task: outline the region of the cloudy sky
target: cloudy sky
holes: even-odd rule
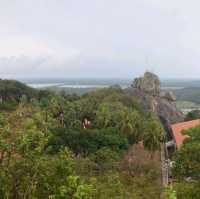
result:
[[[200,11],[199,13],[200,2],[195,0],[170,0],[166,1],[160,0],[0,0],[0,77],[37,76],[88,77],[130,77],[142,74],[146,70],[152,71],[163,77],[200,77]]]

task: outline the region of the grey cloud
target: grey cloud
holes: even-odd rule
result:
[[[131,77],[142,73],[148,69],[156,72],[163,77],[197,77],[200,72],[199,62],[200,48],[200,39],[199,10],[200,2],[193,0],[189,1],[181,0],[171,0],[167,1],[153,0],[62,0],[20,0],[6,1],[0,0],[0,45],[0,57],[6,47],[5,45],[11,40],[22,41],[21,45],[13,43],[14,52],[11,45],[7,50],[6,58],[0,58],[0,72],[2,75],[41,75],[50,76],[54,75],[59,76],[92,76]],[[38,47],[38,53],[36,53]]]

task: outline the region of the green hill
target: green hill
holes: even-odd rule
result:
[[[20,101],[18,100],[22,97],[20,96],[26,95],[28,99],[35,97],[37,97],[38,91],[34,89],[29,87],[22,83],[18,81],[12,80],[0,80],[0,94],[1,100],[13,100]]]

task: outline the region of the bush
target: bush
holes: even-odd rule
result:
[[[108,147],[108,148],[117,152],[120,152],[127,149],[128,147],[128,139],[123,136],[115,129],[112,128],[106,129],[97,130],[99,129],[76,130],[72,130],[59,128],[53,130],[53,135],[49,142],[48,147],[50,147],[52,152],[57,152],[61,148],[66,146],[70,148],[76,155],[81,154],[85,156],[96,152],[100,149],[104,147]]]
[[[100,169],[103,170],[115,169],[118,165],[118,163],[120,159],[120,158],[119,154],[115,151],[114,151],[107,147],[104,147],[100,149],[90,156],[91,160],[92,160],[99,165]]]

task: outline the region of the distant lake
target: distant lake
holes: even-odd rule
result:
[[[73,89],[78,88],[82,89],[89,88],[107,88],[113,85],[95,85],[97,84],[93,85],[84,85],[70,84],[70,85],[62,83],[31,83],[27,84],[27,85],[33,88],[39,89],[42,88],[56,87],[61,88],[75,88]],[[122,88],[124,88],[128,87],[128,85],[121,85]]]
[[[106,88],[110,86],[112,86],[112,84],[74,84],[58,83],[27,83],[27,85],[33,88],[39,89],[42,88],[54,87],[63,88],[72,88],[76,89],[77,88],[81,89],[82,87],[82,89],[89,88]],[[165,86],[165,88],[163,85],[162,89],[165,90],[176,90],[184,88],[185,87],[176,87],[171,86],[169,87]],[[129,86],[128,84],[126,85],[121,84],[123,85],[118,84],[123,88],[127,88]]]
[[[20,80],[29,86],[35,88],[48,88],[52,87],[63,88],[77,88],[81,89],[90,88],[105,88],[114,85],[119,85],[123,88],[129,86],[127,85],[131,85],[132,81],[131,79],[115,78],[34,78],[30,79],[22,79]]]
[[[62,88],[105,88],[111,86],[109,85],[62,85],[58,87]]]
[[[174,90],[183,89],[185,87],[179,87],[173,86],[175,87],[169,86],[170,87],[165,86],[165,88],[163,85],[162,89],[165,90]]]
[[[123,88],[130,86],[133,80],[132,79],[114,78],[34,78],[32,79],[21,79],[22,81],[31,87],[36,88],[47,88],[54,87],[66,89],[69,88],[75,89],[98,88],[106,88],[113,85],[119,85]],[[200,80],[197,81],[191,80],[173,80],[168,79],[170,80],[165,80],[161,81],[162,83],[162,89],[165,90],[174,90],[181,89],[187,87],[200,87]]]
[[[44,88],[57,86],[55,87],[59,86],[58,87],[62,85],[61,83],[28,83],[27,85],[33,88]]]

